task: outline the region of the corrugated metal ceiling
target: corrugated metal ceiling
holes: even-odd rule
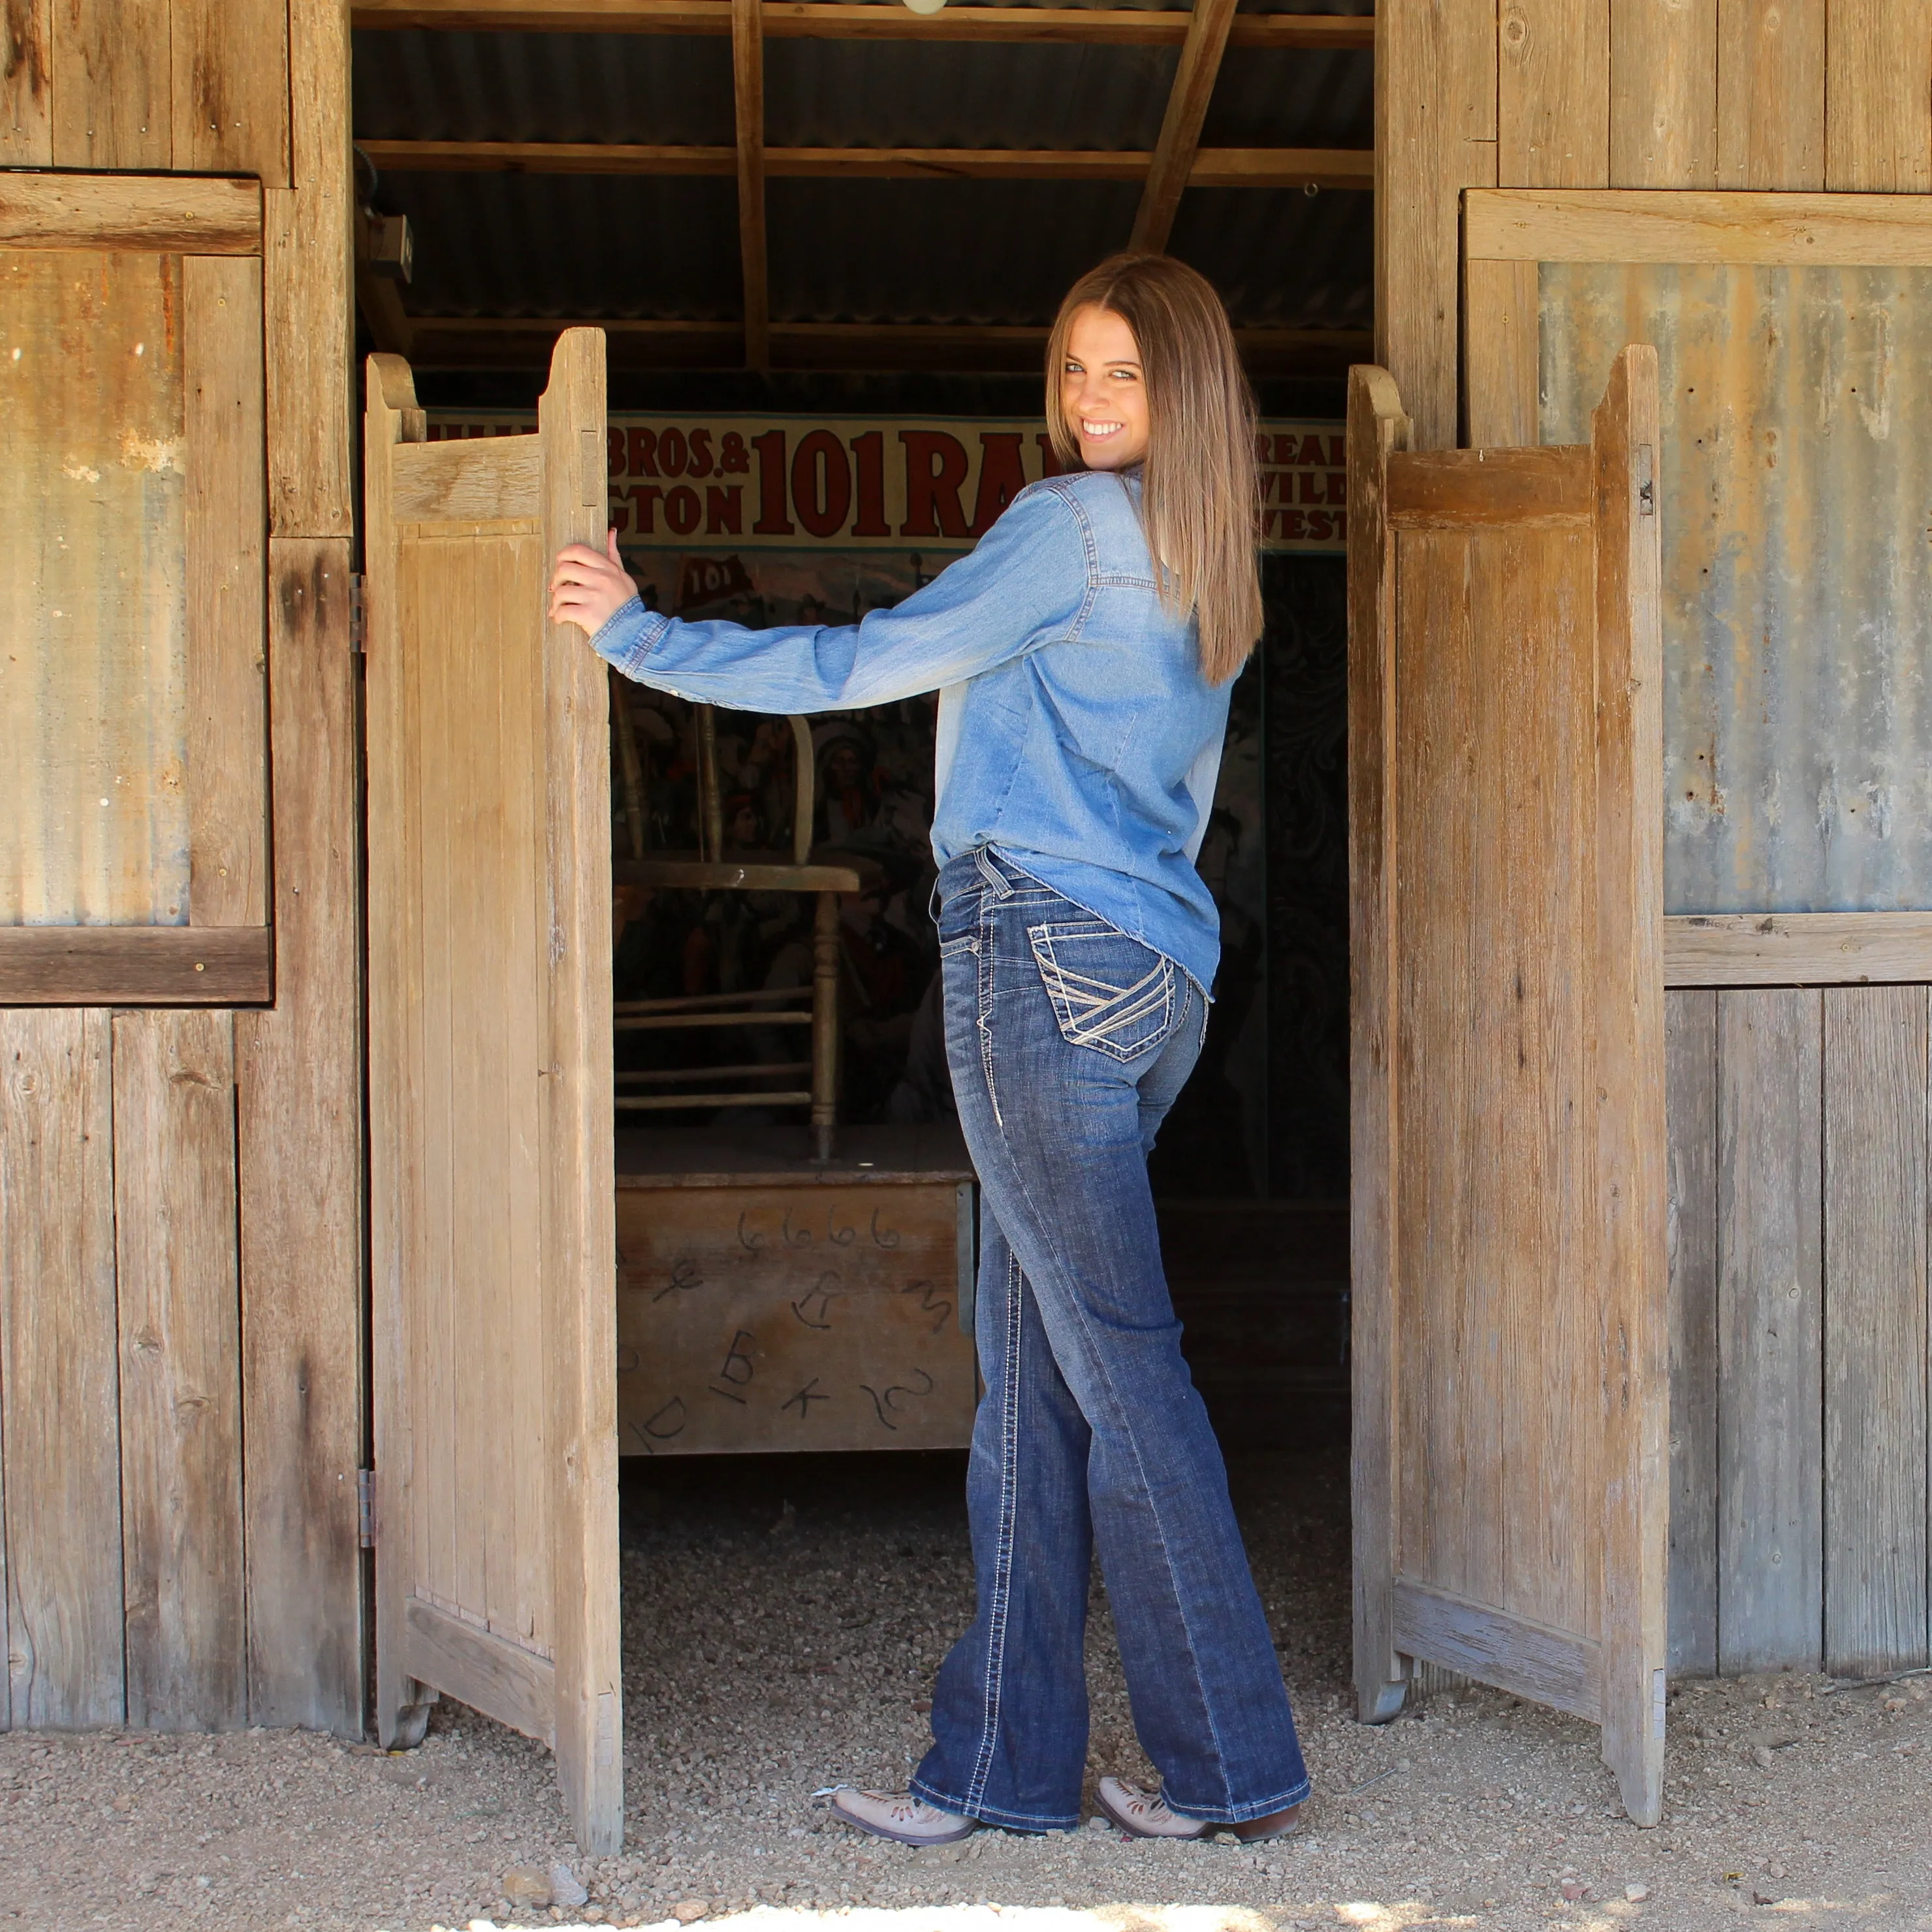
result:
[[[391,172],[377,186],[378,205],[411,217],[417,266],[406,305],[418,315],[730,319],[740,312],[734,184],[718,178]],[[1048,319],[1070,279],[1128,238],[1138,196],[1132,184],[1040,182],[775,179],[768,184],[770,305],[774,321],[1037,323]],[[774,146],[1148,149],[1156,140],[1178,56],[1172,48],[771,39],[766,46],[766,139]],[[722,37],[405,32],[358,32],[354,50],[356,132],[362,139],[728,144],[733,137],[729,43]],[[1216,280],[1242,325],[1366,328],[1370,316],[1371,214],[1366,193],[1196,189],[1183,199],[1172,249]],[[1206,146],[1366,147],[1372,139],[1372,56],[1366,52],[1234,49],[1228,53],[1202,137]],[[1358,11],[1302,1],[1295,10]]]

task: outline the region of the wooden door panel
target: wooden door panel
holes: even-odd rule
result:
[[[1353,890],[1358,1678],[1364,1718],[1393,1715],[1413,1659],[1425,1658],[1600,1721],[1632,1816],[1655,1820],[1662,1743],[1652,1705],[1662,1670],[1665,1270],[1655,522],[1646,494],[1655,440],[1654,356],[1634,350],[1621,359],[1590,447],[1406,454],[1407,423],[1382,371],[1357,370],[1351,392],[1352,821]]]
[[[446,1692],[552,1745],[580,1844],[602,1852],[621,1842],[608,778],[604,673],[578,634],[546,622],[548,562],[561,542],[602,538],[604,409],[602,334],[573,330],[560,339],[535,436],[430,446],[406,364],[372,358],[368,399],[369,691],[373,1228],[376,1268],[378,1717],[386,1742],[419,1736],[430,1697]]]

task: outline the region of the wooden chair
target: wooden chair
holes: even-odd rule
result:
[[[713,707],[697,706],[700,844],[697,857],[646,854],[642,762],[622,679],[611,673],[613,709],[632,856],[613,861],[614,884],[664,890],[794,892],[815,894],[812,978],[809,987],[692,995],[616,1004],[616,1032],[809,1025],[810,1058],[755,1064],[617,1072],[619,1088],[670,1087],[682,1081],[781,1078],[810,1074],[808,1088],[746,1091],[618,1093],[616,1107],[634,1113],[719,1107],[810,1106],[814,1159],[831,1159],[837,1118],[839,894],[860,890],[860,874],[852,868],[809,862],[816,790],[810,728],[803,717],[790,718],[796,748],[796,784],[791,862],[743,862],[725,860]]]

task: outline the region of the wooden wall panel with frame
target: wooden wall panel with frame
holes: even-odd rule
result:
[[[1917,1666],[1932,1651],[1926,1592],[1926,985],[1932,980],[1932,910],[1772,911],[1763,908],[1666,919],[1664,962],[1673,1015],[1670,1089],[1676,1400],[1671,1657],[1684,1672],[1806,1666],[1861,1674]],[[1667,290],[1676,264],[1697,265],[1700,308],[1657,323],[1684,367],[1672,402],[1680,437],[1699,433],[1687,410],[1719,406],[1755,437],[1778,423],[1779,382],[1829,380],[1808,363],[1780,377],[1756,336],[1742,358],[1700,351],[1698,331],[1738,328],[1753,303],[1788,302],[1782,277],[1846,278],[1844,312],[1912,296],[1911,274],[1932,269],[1932,198],[1912,194],[1501,191],[1467,199],[1467,404],[1474,436],[1514,443],[1557,434],[1566,327],[1549,307],[1622,280]],[[1783,498],[1740,477],[1714,490],[1702,472],[1674,486],[1718,532],[1681,526],[1680,626],[1700,608],[1694,567],[1738,517],[1771,548]],[[1905,174],[1871,166],[1859,178],[1873,188],[1904,184],[1912,148],[1882,87],[1860,97],[1869,128],[1856,136],[1834,88],[1838,140],[1868,159],[1897,140]],[[1822,538],[1804,583],[1857,602],[1899,577]],[[1922,544],[1914,477],[1904,473],[1854,493],[1873,506],[1856,542],[1868,544],[1892,501],[1908,550]],[[1760,145],[1752,170],[1815,185],[1817,116],[1781,156]],[[1816,638],[1864,634],[1854,610],[1804,627]],[[1686,631],[1675,646],[1724,669],[1712,644]],[[1672,519],[1672,454],[1660,446],[1660,509]],[[1796,478],[1816,454],[1793,440],[1780,470]],[[1752,808],[1733,758],[1729,815]],[[1858,758],[1854,743],[1826,727],[1837,760]],[[1859,27],[1882,40],[1896,22],[1889,14]],[[1849,646],[1834,647],[1832,675],[1850,675]],[[1909,865],[1888,890],[1909,895],[1917,868]],[[1769,584],[1767,624],[1790,595]],[[1792,514],[1817,498],[1791,482]],[[1786,62],[1772,61],[1766,87],[1790,80]],[[1801,10],[1789,25],[1801,37],[1818,25]],[[1882,468],[1897,437],[1871,444]],[[1859,460],[1834,442],[1834,463]],[[1834,150],[1834,182],[1850,165]]]
[[[173,184],[71,176],[16,177],[0,188],[0,329],[16,455],[0,515],[6,626],[16,655],[0,699],[0,761],[22,776],[20,835],[0,864],[0,1003],[230,1004],[269,998],[262,352],[259,190],[250,182]]]
[[[365,1664],[356,1468],[364,1460],[360,959],[356,658],[348,636],[352,466],[348,8],[339,0],[21,0],[0,11],[0,166],[56,172],[0,174],[0,268],[56,255],[172,259],[176,313],[186,329],[172,382],[192,462],[170,471],[165,434],[144,436],[172,503],[179,631],[195,611],[197,677],[179,675],[181,759],[224,783],[179,792],[179,817],[194,825],[188,924],[8,927],[0,932],[0,1346],[12,1483],[1,1486],[0,1630],[11,1623],[12,1685],[0,1684],[0,1724],[304,1724],[361,1735]],[[20,1300],[23,1270],[44,1284],[50,1268],[68,1289],[59,1309]],[[169,1390],[188,1386],[202,1426],[182,1436]],[[14,693],[0,688],[0,733],[20,726]],[[281,982],[272,976],[271,920],[284,951]],[[121,1040],[118,1161],[113,1041]],[[254,1011],[152,1011],[176,1003]],[[112,1186],[125,1210],[116,1257]],[[110,469],[67,448],[72,469]]]

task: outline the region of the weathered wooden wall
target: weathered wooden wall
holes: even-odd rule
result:
[[[1673,1321],[1671,1606],[1673,1667],[1690,1675],[1793,1666],[1864,1676],[1932,1661],[1928,1597],[1927,1294],[1928,988],[1922,986],[1682,990],[1668,995]]]
[[[1673,1668],[1688,1674],[1793,1665],[1864,1675],[1928,1661],[1928,986],[1851,985],[1675,990],[1668,994],[1672,1363],[1671,1634]],[[1378,358],[1395,376],[1421,449],[1468,440],[1464,358],[1496,350],[1467,340],[1458,212],[1466,186],[1932,191],[1932,9],[1915,0],[1384,0],[1378,8]],[[1484,305],[1537,302],[1535,265],[1480,262]],[[1932,879],[1912,904],[1932,906]]]
[[[238,1010],[104,1010],[59,1004],[0,1010],[0,1726],[307,1725],[359,1734],[364,1712],[362,1588],[356,1478],[364,1442],[361,1337],[363,1256],[356,676],[349,632],[352,484],[348,14],[339,0],[19,0],[0,11],[0,166],[87,172],[253,176],[265,189],[261,456],[247,466],[266,479],[268,741],[273,786],[270,918],[276,954],[273,1004]]]
[[[1380,0],[1377,38],[1377,357],[1394,375],[1420,448],[1454,446],[1459,437],[1459,197],[1468,186],[1932,191],[1932,15],[1922,0]]]

